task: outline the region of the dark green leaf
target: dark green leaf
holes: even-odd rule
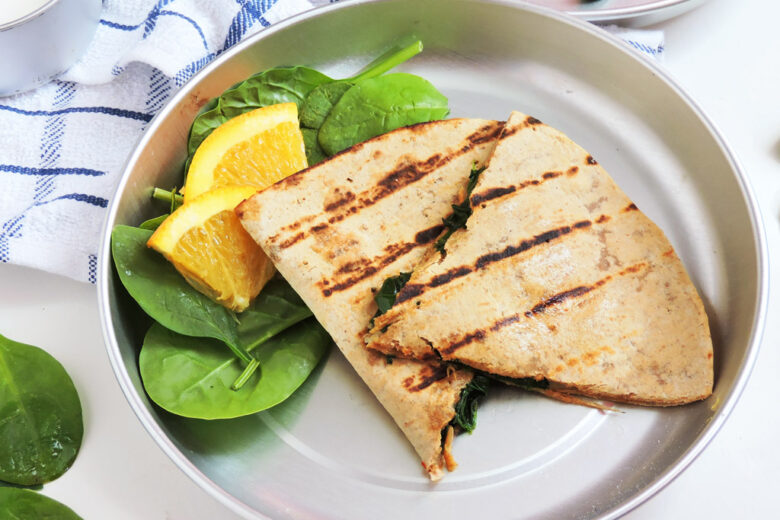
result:
[[[216,107],[197,116],[193,123],[190,131],[190,135],[188,143],[188,159],[187,170],[192,157],[200,144],[219,126],[229,119]]]
[[[144,221],[138,226],[142,229],[152,231],[156,230],[159,226],[170,214],[163,214],[163,215]]]
[[[299,117],[302,126],[311,129],[319,129],[332,109],[346,92],[354,85],[351,83],[339,81],[319,85],[309,93],[301,107]]]
[[[332,341],[316,320],[310,318],[269,339],[251,353],[259,360],[261,367],[240,390],[233,391],[230,386],[240,375],[242,371],[239,361],[218,342],[204,338],[190,338],[179,335],[154,323],[145,337],[139,360],[140,370],[145,389],[153,401],[168,412],[187,417],[205,419],[224,419],[256,413],[282,402],[302,384],[326,352]]]
[[[294,102],[300,107],[308,94],[318,85],[333,81],[331,78],[313,69],[302,66],[293,67],[276,67],[254,75],[240,84],[236,87],[225,92],[219,98],[218,107],[222,115],[230,119],[251,110],[265,106],[279,103]]]
[[[148,315],[165,327],[186,336],[217,338],[230,346],[238,346],[238,334],[235,317],[232,312],[205,296],[189,285],[173,266],[158,253],[146,247],[146,243],[151,236],[151,231],[120,225],[115,227],[112,233],[112,254],[120,279],[130,295]]]
[[[476,428],[477,410],[480,400],[486,395],[490,382],[488,378],[482,375],[475,375],[471,381],[462,389],[459,399],[455,406],[455,416],[452,421],[463,430],[471,433]]]
[[[310,91],[319,85],[333,80],[327,76],[309,67],[297,66],[295,67],[276,67],[255,75],[225,91],[216,101],[212,101],[213,107],[196,117],[191,128],[188,144],[188,156],[185,166],[185,173],[189,168],[192,158],[199,145],[221,124],[232,118],[252,110],[277,103],[294,102],[300,107]]]
[[[0,488],[0,519],[5,520],[82,520],[79,516],[68,507],[55,500],[30,490],[13,488]]]
[[[446,98],[428,81],[418,76],[402,73],[381,76],[361,81],[345,93],[331,111],[319,130],[318,139],[324,151],[330,156],[353,145],[403,126],[444,118],[449,112]]]
[[[381,287],[374,296],[374,299],[378,308],[377,315],[383,314],[392,307],[395,302],[397,295],[409,280],[411,276],[411,272],[401,272],[398,276],[387,278],[383,283]]]
[[[317,137],[317,130],[306,128],[301,128],[307,159],[307,164],[311,167],[328,158],[320,146]]]
[[[64,473],[72,464],[80,448],[83,436],[82,410],[79,398],[72,381],[60,363],[42,349],[10,340],[0,335],[0,480],[25,486],[33,486],[54,480]]]
[[[239,342],[246,350],[250,351],[277,334],[295,324],[313,315],[312,313],[299,296],[283,278],[277,275],[265,285],[251,306],[238,315],[239,323],[238,328]]]

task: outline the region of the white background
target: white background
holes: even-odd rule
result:
[[[45,486],[44,493],[67,504],[84,518],[201,520],[216,518],[230,520],[237,517],[194,484],[158,448],[135,417],[116,383],[105,351],[98,314],[95,287],[17,266],[0,265],[0,333],[13,339],[43,347],[62,362],[73,378],[83,402],[86,431],[82,450],[72,469],[62,478]],[[738,155],[754,187],[763,212],[771,257],[778,249],[778,221],[780,197],[780,19],[780,2],[765,0],[711,0],[697,10],[655,27],[666,31],[666,66],[714,121]],[[778,308],[780,300],[774,281],[768,321],[759,358],[748,386],[731,417],[705,452],[672,484],[627,516],[632,520],[667,518],[778,518],[776,496],[780,489],[780,409],[776,392],[780,368]],[[779,261],[771,263],[772,280],[780,279]]]

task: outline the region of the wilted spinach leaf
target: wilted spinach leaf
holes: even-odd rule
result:
[[[152,235],[151,231],[118,224],[112,232],[112,254],[120,279],[130,295],[148,315],[168,329],[187,336],[215,338],[223,342],[241,359],[246,362],[251,359],[239,345],[235,314],[193,288],[167,260],[156,252],[146,247],[146,243]]]
[[[470,196],[474,189],[478,180],[480,174],[484,171],[484,167],[479,167],[474,163],[470,173],[464,200],[460,203],[456,205],[452,205],[453,212],[447,217],[443,219],[443,223],[447,231],[437,239],[434,246],[442,255],[446,255],[445,244],[452,234],[458,229],[465,228],[468,219],[472,213],[470,202]]]
[[[80,448],[83,436],[82,410],[79,398],[72,381],[60,363],[49,354],[40,348],[16,342],[0,335],[0,480],[25,486],[33,486],[54,480],[64,473],[72,464]]]
[[[0,488],[0,519],[6,520],[83,520],[76,513],[66,506],[55,500],[30,490],[13,488]]]
[[[442,94],[428,81],[418,76],[404,73],[395,73],[364,80],[359,82],[345,93],[333,108],[320,128],[318,138],[322,149],[330,156],[355,144],[404,126],[441,119],[449,113],[447,98]]]
[[[243,373],[239,362],[216,341],[205,338],[191,338],[177,334],[155,323],[146,335],[139,359],[140,370],[145,389],[153,401],[169,412],[186,417],[204,419],[225,419],[256,413],[282,402],[302,384],[326,352],[332,341],[315,319],[311,318],[272,337],[253,350],[252,354],[260,363],[260,367],[240,390],[231,390],[231,384]]]
[[[398,294],[403,288],[411,277],[411,272],[401,272],[398,276],[386,278],[378,292],[375,294],[374,299],[378,307],[377,316],[385,313],[392,307]]]
[[[477,410],[480,400],[485,397],[491,381],[483,375],[477,374],[473,378],[461,391],[459,399],[455,406],[455,416],[451,423],[470,433],[476,428]]]

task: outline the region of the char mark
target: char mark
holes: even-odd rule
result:
[[[503,140],[526,128],[532,127],[543,124],[541,121],[529,115],[523,122],[514,126],[510,127],[505,127],[501,134],[499,139]]]
[[[421,378],[419,383],[413,386],[407,385],[405,380],[404,384],[410,392],[418,392],[447,377],[448,372],[447,365],[442,364],[430,369],[426,371],[431,373],[421,374]]]
[[[558,293],[538,304],[529,311],[524,312],[526,317],[530,317],[534,315],[543,312],[548,308],[552,306],[560,303],[567,299],[578,297],[587,293],[594,289],[596,286],[580,286],[569,290]]]
[[[396,305],[421,294],[426,290],[444,285],[457,278],[463,277],[477,270],[483,269],[493,263],[501,261],[529,250],[534,247],[545,244],[578,230],[590,229],[594,224],[589,220],[582,220],[571,225],[563,226],[546,231],[529,239],[523,240],[519,244],[508,246],[501,251],[485,254],[477,258],[473,266],[461,266],[450,269],[444,273],[433,277],[428,283],[407,285],[399,294],[396,300]],[[609,217],[599,219],[601,223],[607,222]],[[414,294],[411,294],[411,287],[414,287]],[[404,294],[408,290],[410,294]]]
[[[445,348],[439,350],[440,353],[444,355],[449,355],[461,348],[475,341],[483,341],[486,335],[485,330],[479,329],[475,331],[464,336],[459,340],[450,344],[450,345]]]
[[[355,194],[351,192],[347,192],[343,196],[332,202],[327,204],[323,208],[325,212],[332,212],[340,207],[345,205],[355,200]]]
[[[463,266],[451,269],[446,272],[440,275],[436,276],[429,282],[428,287],[437,287],[445,284],[456,278],[462,277],[467,275],[472,272],[473,268],[466,266]]]
[[[579,170],[580,169],[576,166],[573,166],[567,170],[567,175],[572,176],[577,174]]]
[[[648,263],[640,262],[624,269],[614,275],[609,275],[589,285],[581,285],[565,291],[560,292],[538,303],[528,311],[507,316],[496,321],[486,329],[492,332],[496,332],[503,328],[519,321],[521,317],[532,318],[536,315],[544,312],[549,308],[570,299],[577,298],[603,286],[611,280],[630,274],[636,273],[648,267]],[[477,340],[482,341],[485,336],[484,329],[477,329],[476,331],[466,334],[459,340],[452,343],[446,348],[439,350],[440,354],[450,355],[459,349]]]
[[[295,235],[283,241],[279,246],[280,248],[285,249],[292,246],[299,241],[304,237],[304,232],[300,232]]]
[[[590,155],[589,154],[586,158],[586,163],[589,165],[596,165],[599,163]]]
[[[484,202],[486,202],[505,195],[510,194],[516,191],[516,186],[508,186],[504,187],[491,188],[483,192],[472,195],[470,202],[471,206],[475,207]]]
[[[416,233],[414,242],[394,244],[384,247],[386,254],[375,258],[371,260],[363,259],[359,261],[349,262],[340,267],[336,274],[346,275],[352,273],[357,273],[342,281],[332,280],[323,280],[318,284],[323,288],[322,293],[326,298],[334,293],[346,290],[361,281],[375,274],[381,269],[391,264],[417,247],[425,246],[431,242],[443,231],[443,225],[438,225]]]
[[[398,294],[396,298],[395,305],[420,295],[424,290],[425,286],[422,284],[411,284],[407,283]]]
[[[458,157],[467,153],[477,145],[494,140],[504,126],[496,123],[491,123],[481,127],[465,138],[465,144],[455,151],[446,155],[437,153],[423,160],[415,161],[407,161],[397,164],[395,170],[389,173],[372,188],[358,196],[350,195],[350,201],[339,205],[333,209],[332,214],[327,221],[329,225],[342,221],[348,216],[357,214],[362,210],[373,205],[403,188],[414,183],[447,164]],[[279,245],[283,249],[303,238],[304,234],[290,243],[290,238]]]
[[[638,208],[633,202],[623,209],[624,213],[625,212],[635,211],[639,209]]]
[[[542,177],[545,180],[553,179],[563,174],[559,171],[548,171],[543,174]]]
[[[427,244],[431,242],[439,236],[444,230],[445,226],[440,224],[424,230],[419,232],[415,236],[415,243],[422,245]]]

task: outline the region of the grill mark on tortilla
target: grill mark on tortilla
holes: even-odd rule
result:
[[[327,221],[328,225],[343,221],[347,216],[354,215],[402,189],[414,183],[459,157],[467,153],[480,144],[494,140],[503,129],[503,125],[492,123],[481,127],[465,138],[460,148],[446,155],[434,154],[426,159],[396,163],[395,169],[384,176],[378,183],[359,195],[355,196],[351,203],[345,204],[326,212],[332,214]],[[278,245],[282,249],[286,249],[305,237],[309,233],[305,233],[301,236],[296,236],[285,240]],[[279,238],[277,233],[271,240]]]
[[[443,364],[435,367],[431,367],[431,374],[420,374],[420,382],[413,386],[414,378],[410,377],[403,381],[403,385],[411,392],[418,392],[447,377],[448,375],[448,366]]]
[[[585,160],[588,165],[596,165],[599,163],[590,155],[588,155]]]
[[[638,210],[638,207],[633,203],[631,203],[623,209],[623,212],[627,212],[634,211]]]
[[[473,208],[491,200],[505,196],[530,186],[537,186],[548,180],[554,179],[563,175],[562,171],[549,171],[542,174],[541,179],[531,179],[524,181],[517,186],[513,185],[501,187],[490,188],[482,192],[473,194],[470,199],[470,203]],[[579,167],[573,166],[567,171],[567,175],[572,176],[579,172]]]
[[[323,208],[325,212],[332,212],[340,207],[349,203],[355,200],[355,194],[351,192],[346,192],[343,196],[332,202],[327,204]]]
[[[428,282],[424,284],[407,284],[397,295],[394,306],[418,296],[430,288],[438,287],[446,284],[453,280],[467,275],[478,270],[483,269],[490,264],[507,259],[527,251],[532,248],[549,242],[579,230],[591,228],[593,224],[590,220],[582,220],[570,225],[563,226],[546,231],[529,239],[524,240],[516,245],[510,245],[500,251],[486,254],[478,257],[473,266],[465,265],[452,268],[441,274],[434,277]]]
[[[300,240],[304,237],[304,232],[300,232],[295,235],[287,239],[281,243],[279,247],[283,249],[291,246]]]
[[[533,127],[539,125],[544,125],[541,121],[529,115],[524,122],[520,124],[513,127],[505,127],[499,138],[501,140],[505,139],[526,128]]]
[[[496,321],[486,329],[478,329],[465,335],[460,339],[443,348],[437,349],[441,354],[450,355],[459,349],[475,341],[482,341],[486,335],[487,331],[496,332],[503,328],[519,321],[522,317],[531,318],[538,314],[543,313],[549,308],[568,300],[580,297],[593,291],[620,277],[635,273],[649,266],[646,262],[640,262],[624,269],[613,275],[609,275],[589,285],[581,285],[558,293],[540,302],[528,311],[511,315]]]
[[[345,275],[352,273],[357,273],[341,281],[337,279],[329,280],[321,280],[318,284],[322,289],[323,296],[328,297],[334,293],[346,290],[361,281],[375,274],[381,269],[391,264],[417,247],[426,246],[436,239],[444,229],[444,225],[437,225],[418,232],[413,242],[392,244],[384,248],[386,255],[376,257],[371,260],[365,258],[344,264],[335,273]]]

